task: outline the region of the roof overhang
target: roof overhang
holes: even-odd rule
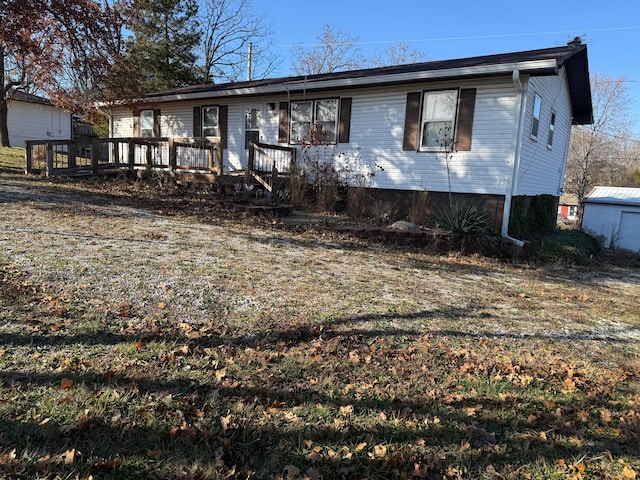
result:
[[[465,67],[437,70],[430,70],[392,74],[354,76],[349,78],[321,79],[306,80],[299,78],[271,84],[233,88],[231,83],[228,88],[223,88],[218,90],[210,89],[206,91],[149,95],[143,100],[148,103],[157,102],[168,102],[229,97],[252,96],[282,94],[292,94],[305,92],[374,87],[398,84],[406,84],[433,81],[442,81],[454,79],[488,77],[510,75],[516,69],[523,73],[543,75],[552,75],[557,73],[557,64],[554,59],[523,62],[516,62],[507,64]]]
[[[511,76],[515,70],[521,75],[537,76],[558,75],[561,70],[565,70],[569,90],[574,124],[588,124],[593,122],[593,115],[586,45],[571,46],[451,60],[436,61],[405,65],[306,76],[290,77],[221,84],[198,85],[149,94],[137,99],[117,102],[116,105],[135,107],[152,104],[183,101],[211,100],[255,96],[297,95],[315,92],[370,88],[393,85],[404,85],[420,83]]]
[[[567,76],[572,107],[573,125],[593,124],[593,114],[592,97],[590,83],[586,45],[576,46],[573,53],[560,63],[565,67]]]

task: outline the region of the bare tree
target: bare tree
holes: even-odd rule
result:
[[[405,41],[399,41],[389,45],[386,50],[376,52],[371,61],[371,65],[374,67],[379,67],[397,65],[413,64],[427,61],[427,55],[423,52],[412,47],[411,44]]]
[[[329,25],[325,25],[323,33],[316,37],[320,43],[311,47],[307,47],[300,45],[293,47],[292,52],[294,59],[291,70],[298,75],[310,75],[349,70],[360,68],[365,64],[365,59],[358,45],[358,39],[343,32],[334,32]]]
[[[630,109],[631,104],[624,77],[613,78],[602,74],[591,74],[591,87],[593,102],[594,121],[592,125],[573,126],[565,180],[565,192],[576,196],[580,203],[590,189],[598,183],[610,184],[618,182],[611,177],[611,170],[621,167],[620,157],[626,148],[625,141],[635,120]]]
[[[249,0],[205,0],[200,16],[200,23],[204,31],[201,46],[201,51],[203,75],[207,82],[213,82],[217,80],[236,81],[242,78],[247,69],[249,43],[253,46],[251,64],[252,78],[265,78],[279,65],[279,61],[269,51],[271,44],[269,38],[274,32],[265,22],[263,18],[254,13]]]

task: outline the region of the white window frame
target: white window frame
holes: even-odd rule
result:
[[[220,137],[219,122],[219,106],[203,106],[201,115],[202,117],[202,122],[201,129],[202,137]],[[207,114],[210,110],[215,112],[215,125],[212,124],[210,125],[207,124],[208,116]]]
[[[339,111],[339,99],[335,98],[294,101],[291,102],[290,136],[292,144],[301,144],[310,141],[311,133],[320,132],[326,133],[324,137],[318,136],[318,140],[323,144],[336,144],[338,135]],[[323,105],[329,106],[333,105],[333,108],[322,110]],[[327,117],[327,113],[334,114]]]
[[[422,110],[420,126],[420,132],[419,151],[452,151],[456,124],[459,96],[459,89],[447,89],[445,90],[436,90],[424,91],[422,97]],[[451,105],[446,105],[447,101]]]
[[[555,129],[555,126],[557,118],[556,112],[552,109],[551,111],[548,131],[547,144],[547,148],[552,149],[553,142]]]
[[[537,93],[535,93],[532,111],[531,124],[531,139],[537,141],[540,128],[540,124],[542,105],[542,97]]]
[[[150,138],[154,137],[155,113],[153,109],[144,109],[140,110],[139,117],[139,134],[141,138]]]

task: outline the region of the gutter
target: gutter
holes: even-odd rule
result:
[[[501,234],[503,237],[508,239],[520,247],[524,247],[524,241],[509,236],[508,231],[512,200],[517,186],[517,176],[519,172],[520,156],[521,143],[526,103],[526,97],[524,94],[525,89],[522,84],[519,71],[517,68],[512,71],[512,79],[517,95],[517,100],[516,104],[519,105],[518,114],[518,120],[515,124],[514,129],[514,159],[513,172],[510,184],[505,196]]]

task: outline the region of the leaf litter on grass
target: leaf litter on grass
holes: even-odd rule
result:
[[[0,211],[2,236],[0,313],[2,346],[0,384],[0,474],[50,478],[358,478],[628,478],[639,469],[640,392],[638,388],[638,269],[614,264],[573,268],[508,264],[478,257],[442,256],[420,251],[342,240],[326,231],[293,230],[224,212],[188,210],[170,216],[149,212],[171,207],[146,199],[143,208],[125,195],[109,191],[109,202],[76,203],[44,208],[42,202],[24,199]],[[114,198],[127,198],[126,204],[114,204]]]

